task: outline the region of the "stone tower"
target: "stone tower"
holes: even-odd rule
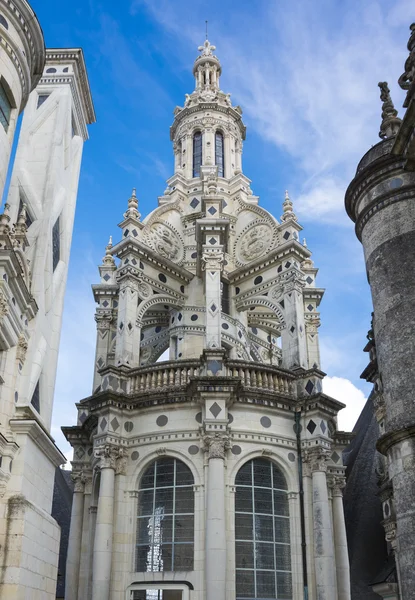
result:
[[[60,530],[51,513],[55,468],[65,461],[50,434],[50,427],[63,304],[83,143],[87,136],[86,125],[95,120],[82,51],[78,49],[45,50],[41,29],[34,13],[25,0],[0,0],[0,35],[2,48],[0,62],[0,188],[3,189],[18,113],[25,108],[12,172],[8,198],[0,218],[0,551],[0,598],[6,600],[33,598],[51,599],[55,597]]]
[[[412,24],[408,49],[410,54],[405,64],[405,71],[398,82],[407,93],[404,105],[406,112],[402,121],[398,116],[390,96],[387,82],[380,83],[382,106],[381,142],[371,148],[360,161],[356,174],[346,193],[346,208],[350,217],[356,224],[356,235],[363,244],[368,278],[371,289],[374,310],[373,327],[366,350],[370,352],[371,364],[362,375],[374,384],[373,402],[381,434],[377,447],[386,457],[382,474],[380,497],[382,501],[386,537],[396,561],[401,600],[412,600],[415,596],[415,516],[414,505],[415,483],[415,405],[414,400],[415,378],[413,365],[415,361],[415,317],[413,307],[415,296],[413,257],[415,241],[415,145],[413,133],[415,124],[415,24]],[[378,591],[385,598],[398,598],[395,584]]]
[[[217,600],[264,597],[297,600],[350,600],[349,571],[342,503],[344,476],[341,454],[351,435],[337,430],[337,413],[344,405],[323,394],[318,341],[319,305],[324,291],[316,286],[316,272],[309,249],[298,240],[301,229],[287,192],[280,221],[261,208],[242,169],[242,147],[246,136],[240,109],[220,87],[221,65],[207,39],[193,66],[195,89],[175,111],[171,132],[174,154],[174,172],[154,211],[142,221],[134,189],[120,225],[121,239],[114,246],[110,238],[99,272],[100,282],[92,287],[96,303],[97,339],[93,394],[78,404],[78,425],[62,429],[74,449],[73,471],[75,483],[67,567],[66,600],[152,600]],[[157,362],[168,349],[168,361]]]

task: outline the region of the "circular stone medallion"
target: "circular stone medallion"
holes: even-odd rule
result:
[[[263,427],[268,428],[271,426],[271,421],[269,417],[265,416],[262,416],[264,417],[261,417],[260,422]]]
[[[156,251],[162,256],[174,262],[180,262],[183,257],[183,245],[177,233],[169,226],[165,223],[157,223],[153,224],[148,234],[150,242]]]
[[[237,243],[236,250],[236,257],[239,262],[245,264],[256,259],[266,253],[268,250],[272,240],[272,230],[270,225],[266,223],[261,223],[253,226],[243,233]]]
[[[156,424],[160,427],[162,427],[166,425],[168,421],[168,417],[165,415],[160,415],[156,420]]]

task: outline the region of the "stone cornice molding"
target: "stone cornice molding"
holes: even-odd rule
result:
[[[391,448],[395,445],[400,443],[406,440],[411,438],[415,438],[415,426],[411,426],[402,429],[389,432],[381,436],[378,440],[376,444],[377,450],[386,456]]]
[[[177,130],[186,117],[194,117],[195,113],[200,113],[202,119],[203,118],[205,111],[216,111],[231,117],[234,121],[235,124],[238,128],[243,141],[245,140],[246,134],[246,128],[242,121],[241,113],[233,107],[222,105],[216,102],[201,102],[195,105],[183,108],[176,114],[175,119],[170,129],[170,138],[172,142],[175,139]],[[189,125],[192,124],[190,120]],[[225,125],[223,122],[222,127]]]
[[[11,429],[14,434],[27,435],[35,444],[56,467],[66,463],[66,460],[64,456],[55,444],[53,438],[41,427],[37,421],[30,419],[10,419],[9,423]]]

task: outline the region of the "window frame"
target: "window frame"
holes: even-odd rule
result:
[[[192,136],[192,174],[193,178],[200,177],[201,173],[201,167],[203,163],[203,134],[201,130],[195,130]],[[196,136],[200,136],[200,152],[198,147],[196,151],[195,140]],[[199,137],[198,139],[198,146],[199,144]],[[198,162],[200,158],[200,164]]]
[[[6,80],[3,76],[0,76],[0,122],[4,129],[6,134],[9,132],[9,128],[13,120],[13,111],[16,107],[13,95],[11,89]],[[3,100],[7,103],[7,107],[8,115],[4,111],[1,103]]]
[[[187,464],[182,460],[173,456],[166,456],[155,459],[146,465],[141,474],[138,487],[136,511],[136,530],[134,560],[134,573],[165,573],[194,571],[195,549],[195,536],[196,532],[195,521],[196,517],[195,502],[195,481],[193,472]],[[163,570],[154,568],[155,562],[154,549],[158,544],[154,542],[156,533],[154,521],[156,520],[157,492],[172,490],[172,509],[164,514],[162,519],[166,517],[171,519],[171,540],[158,542],[161,559],[163,561],[163,546],[171,548],[171,564],[169,569]],[[169,461],[174,461],[173,485],[157,485],[157,466]],[[176,500],[176,489],[190,489],[192,496],[192,512],[177,511]],[[192,550],[191,566],[175,568],[175,554],[178,546],[190,546]],[[177,539],[176,519],[192,516],[192,529],[189,540]],[[152,514],[142,514],[141,493],[152,491]],[[178,463],[186,468],[191,476],[193,483],[177,484],[177,467]],[[150,552],[150,571],[148,567],[148,557],[147,560],[147,570],[139,570],[139,563],[140,559],[139,548],[147,548],[147,558]],[[142,524],[147,520],[147,528],[154,527],[153,532],[146,543],[139,542]],[[143,479],[150,474],[153,467],[152,486],[143,487]],[[160,527],[162,536],[164,528]]]
[[[275,461],[259,456],[254,456],[253,458],[246,460],[237,466],[234,479],[234,547],[235,563],[234,567],[235,577],[235,599],[240,600],[261,598],[258,594],[257,571],[274,573],[274,599],[294,600],[295,595],[294,583],[296,574],[295,559],[293,553],[296,541],[293,535],[293,527],[287,477],[280,465]],[[272,487],[255,485],[254,465],[256,461],[269,463]],[[238,579],[238,575],[242,572],[253,573],[254,596],[237,594],[236,586]],[[271,491],[272,510],[268,512],[255,511],[255,490],[267,490]],[[237,542],[244,544],[252,544],[252,567],[238,567]],[[273,549],[273,567],[257,567],[259,557],[256,545],[269,544]],[[252,517],[252,539],[244,539],[238,536],[238,527],[237,520],[239,515]],[[278,582],[277,573],[289,573],[291,582],[291,595],[286,594],[281,597],[278,593]],[[265,536],[258,537],[257,532],[260,520],[255,517],[264,517],[272,519],[272,541]],[[237,508],[237,500],[238,488],[244,488],[251,491],[250,498],[250,509],[243,511]],[[289,570],[282,568],[277,568],[277,556],[276,552],[277,546],[288,546]],[[275,492],[283,492],[286,496],[285,508],[286,514],[284,515],[275,512],[274,497]],[[287,523],[286,530],[288,534],[288,543],[276,537],[276,519],[286,519]],[[238,483],[238,476],[243,468],[250,464],[250,484],[244,484]],[[285,483],[285,489],[273,486],[274,467],[283,478]]]
[[[215,141],[214,139],[215,146],[215,164],[218,168],[217,172],[218,176],[224,178],[225,176],[225,137],[222,130],[215,130]],[[220,135],[221,141],[220,145],[221,147],[221,152],[218,156],[218,139]]]

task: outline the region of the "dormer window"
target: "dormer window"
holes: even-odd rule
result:
[[[202,133],[199,131],[193,135],[193,177],[200,177],[200,168],[202,164]]]
[[[218,177],[224,177],[224,144],[223,135],[220,131],[215,133],[215,163],[218,168]]]

